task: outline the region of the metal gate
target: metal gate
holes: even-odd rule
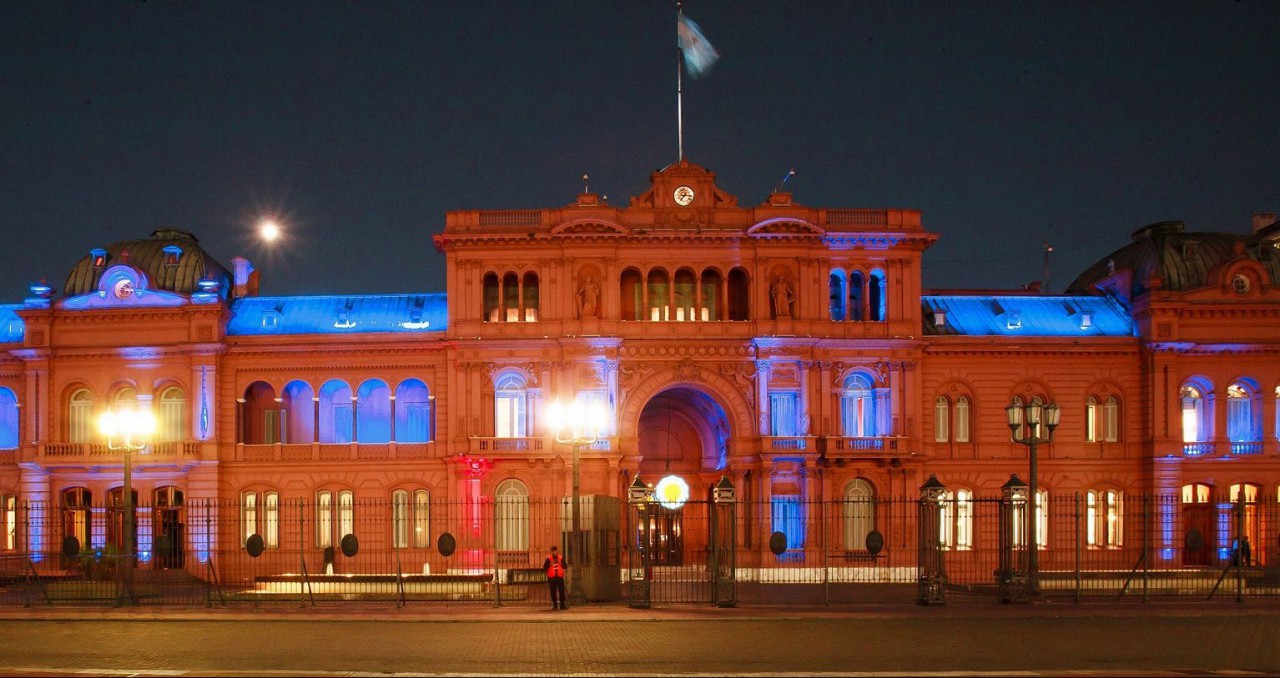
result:
[[[736,605],[735,572],[736,531],[734,487],[723,477],[706,499],[676,501],[658,496],[637,478],[629,490],[626,551],[628,598],[631,607],[642,607],[666,603],[711,603],[721,606]]]

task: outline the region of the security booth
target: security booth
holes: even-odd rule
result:
[[[564,553],[572,553],[581,562],[568,564],[571,573],[578,573],[583,597],[589,602],[606,602],[619,600],[621,596],[620,532],[621,522],[621,503],[617,498],[601,495],[584,495],[579,497],[579,531],[575,534],[572,528],[572,499],[567,497],[562,500],[560,514],[562,541],[561,548]]]

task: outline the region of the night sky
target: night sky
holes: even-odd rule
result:
[[[675,4],[667,0],[352,2],[40,2],[0,2],[0,303],[20,303],[29,284],[45,277],[59,291],[71,266],[92,247],[145,236],[160,225],[192,231],[221,262],[246,255],[261,272],[264,295],[445,291],[443,260],[431,243],[449,210],[549,208],[572,203],[589,173],[591,188],[620,206],[647,188],[649,174],[677,160]],[[1057,292],[1148,222],[1182,219],[1190,230],[1247,232],[1253,212],[1280,211],[1280,2],[893,2],[686,0],[685,11],[722,55],[706,77],[685,81],[685,157],[718,173],[718,183],[746,205],[759,204],[790,167],[795,201],[824,208],[916,208],[940,240],[925,256],[925,286],[933,288],[1015,288],[1042,276],[1044,241],[1054,246],[1049,289]],[[282,220],[287,238],[269,248],[254,237],[253,224],[265,214]]]

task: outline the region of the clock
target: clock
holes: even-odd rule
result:
[[[126,299],[134,294],[134,285],[132,281],[127,279],[118,280],[113,287],[113,293],[116,298],[122,300]]]
[[[695,192],[689,186],[681,185],[674,190],[673,197],[676,203],[681,206],[687,206],[692,203],[695,197]]]

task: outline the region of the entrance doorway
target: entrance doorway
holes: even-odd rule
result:
[[[155,490],[153,496],[153,512],[155,567],[159,569],[182,569],[185,563],[184,550],[185,529],[184,516],[184,494],[180,489],[173,487],[160,487]]]

